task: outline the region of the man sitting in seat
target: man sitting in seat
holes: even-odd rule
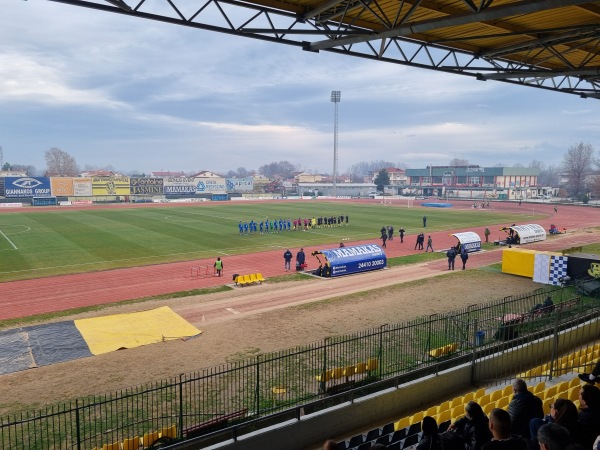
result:
[[[489,428],[493,436],[492,440],[486,443],[482,446],[482,450],[528,450],[529,447],[527,441],[520,436],[511,434],[511,419],[509,413],[504,410],[499,408],[496,408],[491,411],[489,418]]]

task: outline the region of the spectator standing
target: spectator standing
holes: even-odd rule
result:
[[[528,391],[525,381],[519,378],[514,381],[512,385],[514,396],[508,406],[508,412],[511,418],[513,434],[517,434],[526,439],[530,439],[530,435],[529,424],[532,418],[544,418],[542,400]]]
[[[425,416],[422,421],[422,437],[420,441],[416,447],[416,450],[441,450],[441,446],[440,437],[438,431],[438,425],[435,419],[429,416]]]
[[[220,257],[218,257],[213,266],[216,271],[218,277],[220,277],[222,276],[223,266],[223,262]]]
[[[462,270],[465,270],[465,268],[467,261],[469,257],[468,253],[464,247],[461,250],[460,256],[462,263]]]
[[[285,265],[284,263],[285,270],[286,272],[290,270],[291,266],[291,260],[293,256],[290,250],[288,248],[284,253],[283,257],[284,259]]]
[[[488,243],[489,241],[489,235],[491,234],[489,229],[490,228],[486,227],[484,232],[485,238],[485,242]]]
[[[491,411],[489,419],[489,428],[493,436],[492,440],[482,446],[482,450],[527,450],[529,449],[527,441],[519,436],[511,434],[511,424],[510,415],[504,409],[496,408]]]
[[[448,270],[454,270],[456,254],[456,251],[454,247],[452,247],[447,251],[446,255],[448,259]]]
[[[399,230],[400,242],[403,243],[403,239],[404,237],[405,231],[403,227],[400,227]]]
[[[423,216],[423,226],[425,229],[427,221],[427,217],[425,216]]]
[[[432,239],[430,235],[428,237],[426,250],[424,251],[427,252],[430,248],[432,253],[434,250],[432,246]]]
[[[305,267],[305,254],[303,250],[303,248],[302,248],[297,252],[296,257],[296,268],[298,271],[302,271]]]
[[[586,448],[591,448],[600,428],[600,389],[591,384],[583,384],[579,392],[580,411],[578,417],[578,421],[582,429],[581,436],[581,440],[577,440]]]
[[[480,405],[473,401],[469,401],[465,407],[466,416],[457,421],[449,427],[449,431],[454,431],[463,438],[465,450],[481,450],[483,445],[491,440],[492,435],[489,429],[488,420]]]

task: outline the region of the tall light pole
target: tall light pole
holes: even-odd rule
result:
[[[331,100],[334,104],[334,149],[333,172],[333,195],[335,199],[337,196],[337,176],[338,154],[338,104],[341,99],[341,91],[331,91]]]

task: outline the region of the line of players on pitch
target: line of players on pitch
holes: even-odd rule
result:
[[[260,234],[277,233],[289,231],[307,231],[311,229],[348,225],[349,221],[348,215],[347,215],[332,216],[328,217],[308,218],[270,220],[267,218],[259,222],[253,220],[241,222],[241,220],[238,225],[239,235]]]

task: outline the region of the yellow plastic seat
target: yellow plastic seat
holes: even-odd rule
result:
[[[500,389],[493,391],[490,396],[490,402],[495,402],[501,398],[502,396],[502,390]]]
[[[568,390],[568,385],[569,383],[565,381],[566,382],[562,382],[557,385],[557,394],[559,394]]]
[[[342,367],[337,367],[331,370],[331,379],[335,379],[334,380],[342,378],[344,375],[344,368]]]
[[[437,406],[433,406],[429,408],[424,412],[424,416],[430,416],[432,417],[436,415],[437,413]]]
[[[509,402],[509,396],[505,396],[496,401],[495,406],[497,408],[504,409],[508,406]]]
[[[554,402],[554,398],[548,398],[543,401],[543,410],[544,414],[550,414],[550,407],[553,403]]]
[[[568,384],[569,388],[574,388],[572,387],[578,386],[578,388],[581,384],[581,382],[579,378],[574,378],[570,380]]]
[[[476,399],[477,403],[482,407],[487,404],[490,403],[490,399],[491,395],[490,394],[486,394]]]
[[[366,372],[367,370],[367,364],[364,362],[360,362],[355,365],[355,369],[354,373],[357,374],[361,374]]]
[[[475,398],[479,398],[485,395],[485,388],[481,388],[477,390],[474,395]]]
[[[451,415],[453,423],[456,419],[457,419],[461,417],[465,414],[464,407],[463,405],[459,405],[454,407],[451,409]]]
[[[451,410],[447,409],[438,414],[437,419],[437,423],[440,424],[449,420],[452,420]]]
[[[450,409],[450,402],[448,401],[444,401],[446,402],[442,402],[437,408],[437,413],[439,414],[445,411]]]
[[[568,397],[568,399],[574,402],[574,401],[579,399],[579,394],[581,389],[580,386],[576,386],[571,388],[567,391]]]
[[[507,385],[509,386],[505,386],[502,390],[502,397],[507,396],[514,392],[513,391],[512,385]]]
[[[545,389],[543,399],[548,399],[553,400],[557,393],[557,385]]]
[[[464,405],[463,402],[462,397],[456,397],[451,401],[450,405],[450,409],[452,409],[458,406],[462,406]]]
[[[102,448],[102,450],[121,450],[121,443],[119,442],[115,442],[111,444],[104,444]]]
[[[325,372],[315,376],[316,381],[322,383],[324,383],[330,381],[332,378],[332,371],[329,370],[325,371]]]
[[[372,371],[376,371],[378,368],[378,359],[376,358],[370,358],[367,362],[367,371],[372,372]]]
[[[399,430],[407,427],[410,426],[410,417],[405,417],[394,423],[394,431],[398,431]]]
[[[541,381],[535,386],[533,394],[540,396],[543,391],[544,391],[545,387],[545,381]]]
[[[172,425],[172,426],[166,428],[162,428],[160,433],[161,437],[168,437],[174,439],[177,437],[177,430],[176,425]]]
[[[421,422],[424,416],[423,412],[421,411],[414,414],[414,415],[410,417],[410,423],[411,425],[415,423]]]
[[[462,400],[463,404],[465,404],[474,399],[474,393],[472,392],[470,392],[462,396]]]
[[[345,376],[347,378],[354,376],[355,370],[356,369],[354,365],[347,365],[343,370],[343,376]]]
[[[260,282],[266,281],[267,280],[263,277],[262,273],[257,273],[256,276],[257,280]]]
[[[158,440],[160,436],[158,431],[154,432],[146,433],[145,432],[142,438],[142,444],[144,448],[147,448],[151,446],[154,442]]]
[[[126,438],[124,439],[122,449],[125,450],[138,450],[141,446],[141,444],[139,436],[137,436],[133,438]]]
[[[254,282],[258,283],[259,282],[255,273],[249,275],[249,279],[251,283],[256,283]]]
[[[483,407],[483,410],[486,415],[489,415],[494,408],[496,407],[495,404],[497,402],[490,402]]]

